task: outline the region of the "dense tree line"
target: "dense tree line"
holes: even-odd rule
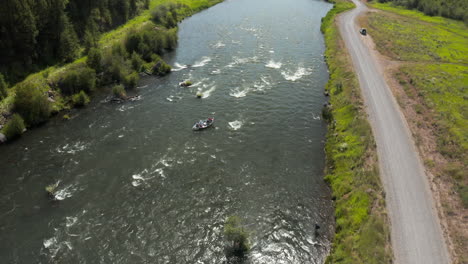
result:
[[[423,12],[428,15],[433,16],[441,16],[458,20],[461,20],[468,24],[468,0],[379,0],[379,2],[392,2],[398,5],[401,5],[411,9],[416,9]]]
[[[22,79],[29,73],[58,62],[70,62],[79,55],[80,47],[84,46],[87,50],[95,45],[99,34],[124,23],[143,9],[148,7],[150,0],[2,0],[0,7],[0,72],[4,74],[8,82],[13,83]]]

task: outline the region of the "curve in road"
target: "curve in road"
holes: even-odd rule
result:
[[[383,76],[383,70],[369,48],[364,44],[356,23],[356,18],[369,9],[359,1],[353,0],[356,5],[355,9],[343,14],[339,18],[339,28],[346,46],[352,58],[353,64],[359,80],[373,132],[376,139],[381,176],[386,193],[386,201],[391,223],[392,244],[396,263],[409,264],[424,263],[445,264],[451,262],[437,215],[429,183],[405,119],[400,110]]]

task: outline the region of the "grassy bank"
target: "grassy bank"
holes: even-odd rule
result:
[[[80,58],[69,64],[52,66],[40,72],[30,75],[23,81],[8,89],[8,96],[0,101],[0,125],[7,123],[7,119],[11,119],[13,113],[18,113],[26,126],[30,128],[48,120],[50,116],[74,107],[82,107],[87,104],[94,91],[99,88],[114,85],[117,89],[123,87],[128,90],[136,88],[139,78],[139,73],[143,72],[161,76],[170,72],[170,67],[159,57],[177,46],[177,22],[199,11],[218,3],[223,0],[152,0],[150,4],[150,8],[120,27],[102,35],[95,45],[89,51],[87,56]],[[125,92],[120,92],[118,98],[125,100]],[[14,138],[19,135],[13,135],[9,138]]]
[[[382,11],[377,13],[370,13],[361,22],[368,28],[379,52],[397,62],[399,66],[391,72],[397,84],[395,89],[398,101],[409,121],[418,146],[427,167],[435,177],[435,189],[441,197],[441,203],[448,225],[451,238],[455,247],[456,262],[463,263],[468,262],[466,220],[468,205],[468,96],[468,27],[462,22],[444,18],[427,16],[417,11],[412,11],[386,4],[371,4]]]
[[[324,115],[329,121],[326,146],[327,163],[326,172],[326,179],[331,185],[335,202],[336,232],[331,253],[326,263],[390,263],[392,259],[389,240],[389,234],[382,187],[380,182],[375,143],[366,116],[357,79],[353,71],[351,61],[339,33],[335,20],[336,14],[355,7],[352,3],[342,0],[337,0],[334,7],[322,21],[322,30],[325,34],[326,46],[326,59],[330,73],[330,79],[326,88],[329,92],[331,107],[324,109]]]

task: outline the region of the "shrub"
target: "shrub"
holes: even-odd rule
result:
[[[139,80],[139,76],[137,72],[133,71],[135,72],[133,72],[129,74],[124,77],[124,84],[127,89],[135,89],[137,86]]]
[[[72,68],[67,71],[59,82],[59,87],[63,94],[68,95],[79,93],[80,91],[84,91],[88,93],[92,92],[95,88],[96,84],[96,74],[95,70],[81,64],[80,66]]]
[[[114,95],[114,96],[119,98],[124,99],[126,98],[126,94],[125,89],[123,85],[119,84],[120,85],[115,85],[112,90],[112,92]]]
[[[7,97],[7,89],[8,87],[6,83],[2,74],[0,72],[0,102],[3,98]]]
[[[156,75],[161,76],[165,75],[171,72],[171,67],[162,60],[158,60],[160,61],[157,61],[155,65],[154,65],[152,70],[152,74]]]
[[[45,93],[47,91],[50,89],[44,78],[35,78],[33,79],[27,80],[17,85],[15,98],[14,101],[14,108],[24,119],[27,125],[30,126],[39,124],[48,120],[51,112],[51,106]]]
[[[16,138],[20,136],[23,132],[25,128],[25,126],[24,121],[20,115],[16,114],[14,114],[11,120],[7,122],[5,126],[2,131],[5,136],[6,136],[8,140],[11,140]]]
[[[132,67],[135,71],[140,72],[141,72],[142,67],[144,63],[144,61],[138,53],[134,52],[133,51],[131,58]]]
[[[249,234],[242,226],[241,219],[236,216],[230,216],[226,221],[224,228],[224,234],[228,244],[225,249],[226,256],[228,260],[233,259],[244,259],[245,255],[250,249],[248,238]]]
[[[80,91],[80,92],[72,96],[72,101],[74,106],[79,107],[85,106],[86,105],[90,102],[90,98],[89,97],[84,91]]]
[[[87,66],[93,69],[97,72],[101,72],[102,70],[102,53],[99,49],[95,48],[91,48],[88,53],[87,61],[86,62]]]

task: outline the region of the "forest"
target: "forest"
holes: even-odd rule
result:
[[[38,71],[50,65],[63,62],[70,62],[77,58],[83,51],[85,52],[97,44],[98,36],[102,33],[123,24],[142,10],[148,8],[149,0],[3,0],[0,6],[0,71],[8,83],[13,84],[25,78],[29,73]]]
[[[410,9],[416,9],[428,15],[433,16],[441,16],[458,20],[462,20],[466,24],[468,24],[468,1],[464,0],[377,0],[383,3],[388,2],[392,2],[398,5],[403,6]]]

